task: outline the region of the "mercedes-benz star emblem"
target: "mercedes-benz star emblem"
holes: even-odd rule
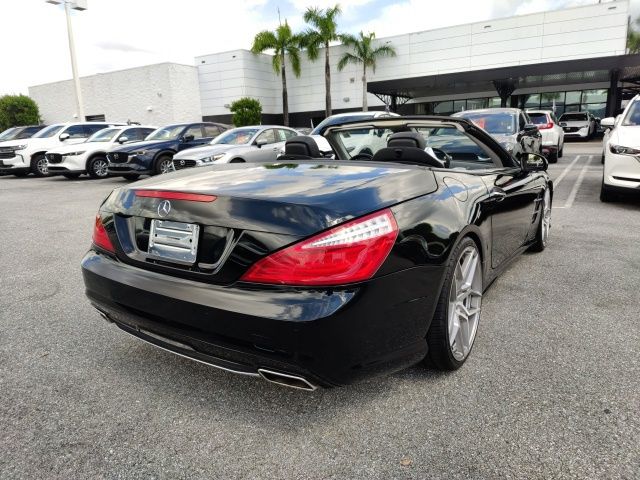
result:
[[[170,213],[171,209],[171,205],[170,201],[166,200],[164,200],[159,203],[158,208],[158,215],[163,218],[167,216]]]
[[[180,165],[183,166],[185,165],[185,161],[184,160],[180,160]]]

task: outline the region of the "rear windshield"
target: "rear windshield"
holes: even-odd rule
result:
[[[548,119],[546,114],[542,113],[528,113],[529,116],[533,124],[540,125],[550,123]]]
[[[560,118],[561,121],[586,121],[587,119],[587,114],[583,113],[564,113]]]

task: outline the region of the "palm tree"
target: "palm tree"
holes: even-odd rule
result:
[[[629,23],[627,33],[627,54],[635,54],[640,53],[640,33],[633,29]],[[637,17],[634,22],[635,26],[640,25],[640,17]]]
[[[331,101],[331,80],[329,46],[331,42],[340,40],[341,36],[337,31],[336,19],[341,13],[341,9],[338,3],[334,7],[323,9],[308,7],[304,14],[304,20],[313,27],[306,30],[302,36],[302,45],[307,51],[308,58],[313,61],[317,60],[320,48],[325,47],[325,117],[330,116],[332,112]]]
[[[375,72],[377,60],[382,57],[392,57],[396,56],[396,51],[388,42],[382,45],[375,47],[373,41],[375,37],[375,33],[370,33],[365,36],[361,30],[358,37],[347,35],[342,36],[343,44],[352,48],[353,53],[347,52],[343,54],[338,64],[338,68],[341,72],[348,63],[362,65],[363,69],[362,81],[363,87],[363,99],[362,103],[364,112],[368,110],[367,97],[367,68],[371,68],[373,72]]]
[[[263,31],[256,34],[251,51],[255,54],[262,53],[267,50],[273,50],[274,54],[272,60],[272,65],[275,73],[280,75],[282,80],[283,122],[285,126],[289,126],[289,116],[286,71],[285,63],[288,56],[293,72],[296,77],[300,77],[300,65],[299,46],[301,41],[299,36],[293,34],[286,20],[284,24],[279,25],[275,31]]]

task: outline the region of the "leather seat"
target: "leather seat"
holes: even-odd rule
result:
[[[285,153],[279,157],[279,159],[290,160],[299,160],[319,158],[324,158],[316,142],[312,137],[300,135],[288,139],[285,144]]]
[[[398,132],[390,136],[387,142],[388,147],[378,150],[370,161],[385,162],[392,162],[412,164],[419,164],[439,168],[445,168],[444,162],[430,155],[425,151],[426,145],[426,141],[422,135],[416,132]]]

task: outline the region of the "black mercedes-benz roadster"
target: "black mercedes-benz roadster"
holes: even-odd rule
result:
[[[124,331],[161,348],[222,369],[297,388],[345,385],[376,374],[392,372],[424,360],[437,368],[451,370],[460,367],[468,357],[478,330],[483,292],[513,258],[525,250],[543,251],[549,234],[553,187],[544,157],[528,154],[518,163],[487,133],[463,119],[440,117],[392,117],[328,127],[323,133],[338,159],[323,159],[313,139],[301,136],[290,139],[280,160],[273,164],[229,164],[174,172],[114,190],[101,206],[95,221],[93,245],[81,263],[88,297],[101,314]]]

